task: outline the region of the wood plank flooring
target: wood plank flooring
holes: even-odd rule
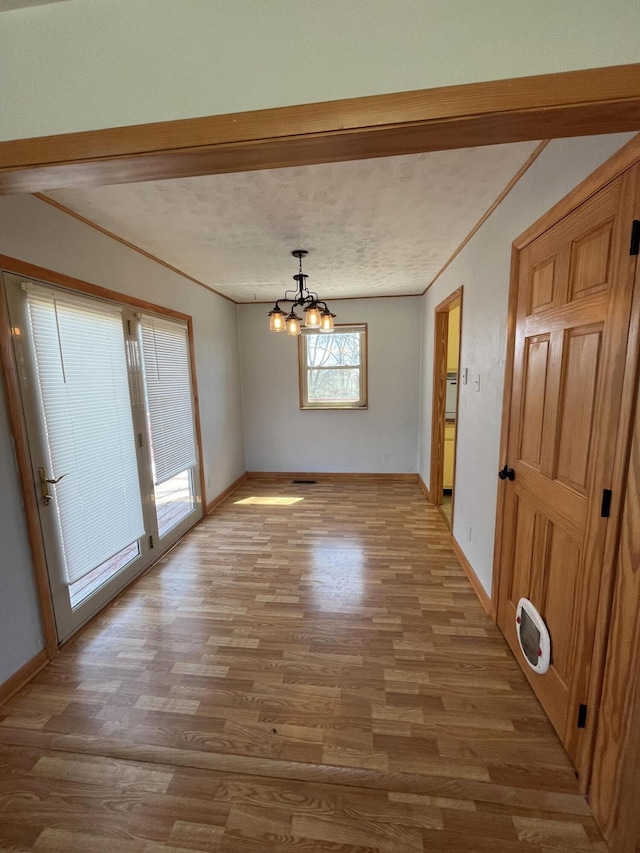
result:
[[[485,615],[449,545],[446,524],[414,484],[405,481],[361,480],[293,486],[289,480],[249,480],[131,589],[61,652],[57,659],[0,710],[0,850],[175,853],[184,851],[382,853],[417,851],[497,853],[606,850],[576,782],[572,766],[499,631]],[[236,503],[246,497],[303,498],[294,504]]]

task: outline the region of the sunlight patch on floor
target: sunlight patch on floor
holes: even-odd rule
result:
[[[235,504],[244,505],[255,505],[278,506],[289,506],[304,500],[302,497],[266,496],[262,497],[253,496],[234,502]]]

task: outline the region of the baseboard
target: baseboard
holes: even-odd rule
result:
[[[0,685],[0,705],[7,701],[14,695],[49,663],[49,657],[45,648],[39,652],[7,680]]]
[[[417,477],[418,484],[425,496],[428,502],[432,503],[429,488],[428,488],[420,474],[418,472]]]
[[[493,603],[480,582],[472,567],[455,538],[451,535],[450,539],[451,545],[477,596],[484,610],[491,619],[495,622],[495,615]]]
[[[418,475],[414,473],[366,473],[320,472],[247,472],[247,476],[256,479],[311,479],[329,481],[372,480],[388,480],[416,482]]]
[[[207,504],[205,515],[209,514],[232,493],[247,479],[249,473],[245,472],[232,483],[223,491],[215,497],[212,501]]]

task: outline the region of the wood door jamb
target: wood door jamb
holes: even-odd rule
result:
[[[160,314],[187,322],[190,350],[190,362],[197,444],[200,455],[200,477],[203,517],[206,513],[206,502],[204,468],[192,323],[190,316],[114,291],[0,254],[0,358],[21,489],[33,566],[46,650],[49,660],[53,660],[59,649],[59,645],[36,494],[33,485],[32,464],[20,390],[20,382],[13,349],[12,332],[6,299],[6,286],[1,272],[21,275],[45,283],[121,303],[137,309]]]
[[[501,422],[500,453],[499,466],[509,462],[506,458],[509,439],[509,425],[513,387],[513,361],[515,346],[517,297],[519,282],[519,260],[521,250],[613,180],[640,160],[640,132],[556,204],[513,241],[512,245],[510,283],[508,303],[506,360]],[[494,544],[494,556],[492,586],[492,594],[497,614],[500,606],[499,595],[503,530],[503,518],[506,481],[500,481],[498,488],[498,498]]]
[[[451,309],[459,303],[461,311],[459,339],[459,349],[461,340],[463,288],[462,285],[436,306],[434,313],[434,358],[432,400],[432,422],[429,491],[431,502],[437,506],[442,505],[444,465],[444,427],[446,396],[446,369],[448,330],[448,316]],[[456,431],[456,445],[454,449],[457,450],[457,428]]]
[[[29,542],[30,546],[46,652],[50,661],[58,653],[58,640],[47,566],[36,495],[34,490],[30,452],[20,389],[20,382],[13,349],[12,333],[6,297],[6,286],[0,270],[0,347],[2,371],[6,395],[9,418],[13,439]]]
[[[509,442],[510,416],[513,393],[513,366],[516,332],[516,315],[521,251],[534,240],[622,174],[640,163],[640,134],[638,134],[513,241],[508,313],[507,345],[499,462],[500,466],[511,461],[506,458]],[[499,482],[494,548],[494,566],[492,584],[492,597],[498,614],[501,604],[501,576],[507,568],[502,559],[506,489],[506,482]],[[609,570],[607,578],[600,578],[600,597],[596,622],[596,637],[604,638],[609,634],[619,635],[628,625],[607,625],[610,614],[614,570]],[[606,675],[605,649],[598,657],[594,649],[594,666],[601,670],[591,674],[588,703],[594,726],[600,729],[598,715],[602,699],[598,694]],[[581,788],[585,794],[587,785],[593,785],[593,762],[598,739],[597,730],[581,753]],[[637,381],[638,345],[630,340],[627,349],[624,385],[628,401]],[[617,455],[625,450],[620,446],[631,439],[631,427],[629,423],[617,440],[618,448]],[[619,540],[619,533],[612,534],[603,557],[605,563],[611,559],[611,550]],[[619,471],[625,467],[619,461],[615,467]],[[598,784],[601,789],[605,782],[598,778]],[[623,479],[615,488],[624,485]],[[611,588],[603,591],[608,582]],[[638,312],[638,304],[632,311]],[[616,837],[620,834],[615,830]]]

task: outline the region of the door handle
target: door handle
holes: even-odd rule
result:
[[[66,474],[61,474],[58,478],[52,479],[48,479],[46,476],[46,472],[44,467],[39,467],[38,472],[42,497],[44,502],[45,506],[49,505],[53,498],[48,489],[48,484],[58,484],[62,478],[66,476]]]
[[[56,484],[62,480],[66,475],[67,474],[63,474],[58,477],[59,478],[53,479],[46,479],[45,482],[49,484]]]
[[[514,469],[510,468],[506,465],[498,472],[498,477],[502,480],[509,479],[507,480],[513,481],[515,478],[515,473]]]

